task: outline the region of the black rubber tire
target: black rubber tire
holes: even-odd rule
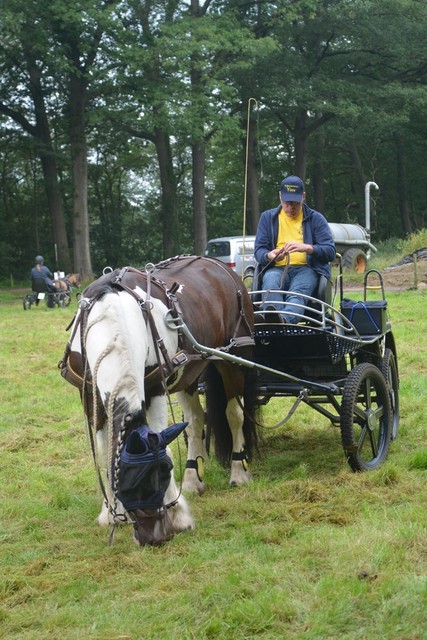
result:
[[[23,309],[26,310],[30,309],[31,307],[31,300],[27,297],[26,296],[23,300]]]
[[[347,461],[353,471],[364,471],[376,469],[382,464],[387,457],[391,439],[392,421],[392,412],[390,404],[390,393],[385,379],[379,368],[370,363],[360,363],[349,374],[344,386],[341,407],[340,425],[342,442]]]
[[[342,257],[342,264],[344,268],[355,271],[359,273],[364,273],[367,268],[367,257],[363,250],[356,248],[350,248],[345,251]]]
[[[397,438],[398,430],[400,419],[399,384],[399,380],[396,359],[391,349],[387,348],[386,347],[384,355],[380,363],[380,369],[386,381],[389,392],[392,415],[392,426],[391,439],[394,440]]]

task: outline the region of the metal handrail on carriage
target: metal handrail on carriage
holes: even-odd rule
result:
[[[276,311],[263,309],[263,300],[268,292],[263,290],[249,292],[253,301],[255,320],[255,347],[253,360],[247,360],[222,349],[215,349],[199,344],[183,321],[168,314],[164,321],[171,328],[182,331],[194,349],[211,358],[221,358],[255,370],[259,406],[266,404],[274,397],[296,397],[294,406],[288,414],[289,417],[301,401],[323,415],[335,426],[340,426],[342,443],[349,466],[355,471],[374,469],[381,465],[387,456],[391,440],[397,437],[399,418],[398,374],[396,349],[390,321],[386,315],[386,303],[372,312],[381,314],[378,326],[373,318],[372,328],[364,320],[365,311],[370,316],[367,300],[368,279],[372,274],[372,270],[365,275],[363,302],[352,301],[357,313],[344,308],[342,280],[338,282],[340,293],[340,308],[311,296],[303,296],[304,304],[294,304],[293,315],[298,317],[298,323],[288,324],[279,319],[281,303],[276,303]],[[381,276],[375,272],[380,277],[380,288],[384,294]]]

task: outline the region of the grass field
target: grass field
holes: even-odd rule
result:
[[[65,330],[77,307],[74,301],[68,309],[22,308],[22,294],[4,291],[0,293],[0,531],[1,547],[0,598],[0,638],[25,640],[219,639],[306,640],[427,639],[427,522],[426,295],[422,291],[392,292],[387,297],[399,356],[401,416],[400,436],[391,446],[389,458],[378,471],[353,475],[343,456],[339,431],[320,415],[306,408],[297,411],[287,425],[277,430],[264,430],[260,455],[252,463],[254,480],[250,487],[229,489],[228,472],[209,459],[205,476],[210,488],[202,498],[189,497],[197,529],[180,535],[161,548],[137,548],[129,527],[117,528],[112,546],[108,544],[109,531],[98,527],[95,521],[101,501],[78,393],[61,378],[57,366],[69,335]],[[274,424],[289,411],[290,401],[275,399],[265,408],[265,424]]]

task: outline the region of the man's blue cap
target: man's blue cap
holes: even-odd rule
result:
[[[291,201],[294,202],[302,202],[303,196],[305,190],[303,181],[299,177],[295,176],[288,176],[282,181],[280,186],[281,196],[281,200],[287,202]]]

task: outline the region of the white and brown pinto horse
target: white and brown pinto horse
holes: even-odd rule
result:
[[[102,526],[114,522],[121,513],[134,524],[135,536],[140,545],[163,543],[175,532],[193,528],[194,524],[188,505],[169,470],[173,466],[166,445],[185,425],[187,437],[187,460],[182,489],[201,495],[205,489],[203,466],[207,456],[204,437],[205,413],[199,398],[199,381],[202,375],[206,391],[206,423],[215,438],[215,451],[221,462],[231,464],[230,481],[231,485],[242,485],[250,479],[248,464],[256,439],[253,416],[255,399],[251,370],[218,357],[199,353],[194,346],[201,345],[251,359],[253,343],[253,307],[245,287],[239,277],[222,263],[213,259],[193,256],[179,256],[142,271],[129,267],[106,274],[87,287],[82,295],[72,335],[61,363],[62,376],[80,388],[82,400],[93,438],[93,448],[108,473],[103,489],[105,500],[98,520]],[[174,433],[168,436],[168,393],[174,393],[182,409],[185,423],[171,428]],[[153,461],[161,459],[164,463],[157,475],[138,471],[134,463],[148,459],[151,470]],[[140,498],[125,500],[124,485],[138,484],[136,491]],[[184,322],[196,340],[194,345],[177,326]],[[148,486],[146,493],[161,496],[160,501],[143,498],[145,482]]]

